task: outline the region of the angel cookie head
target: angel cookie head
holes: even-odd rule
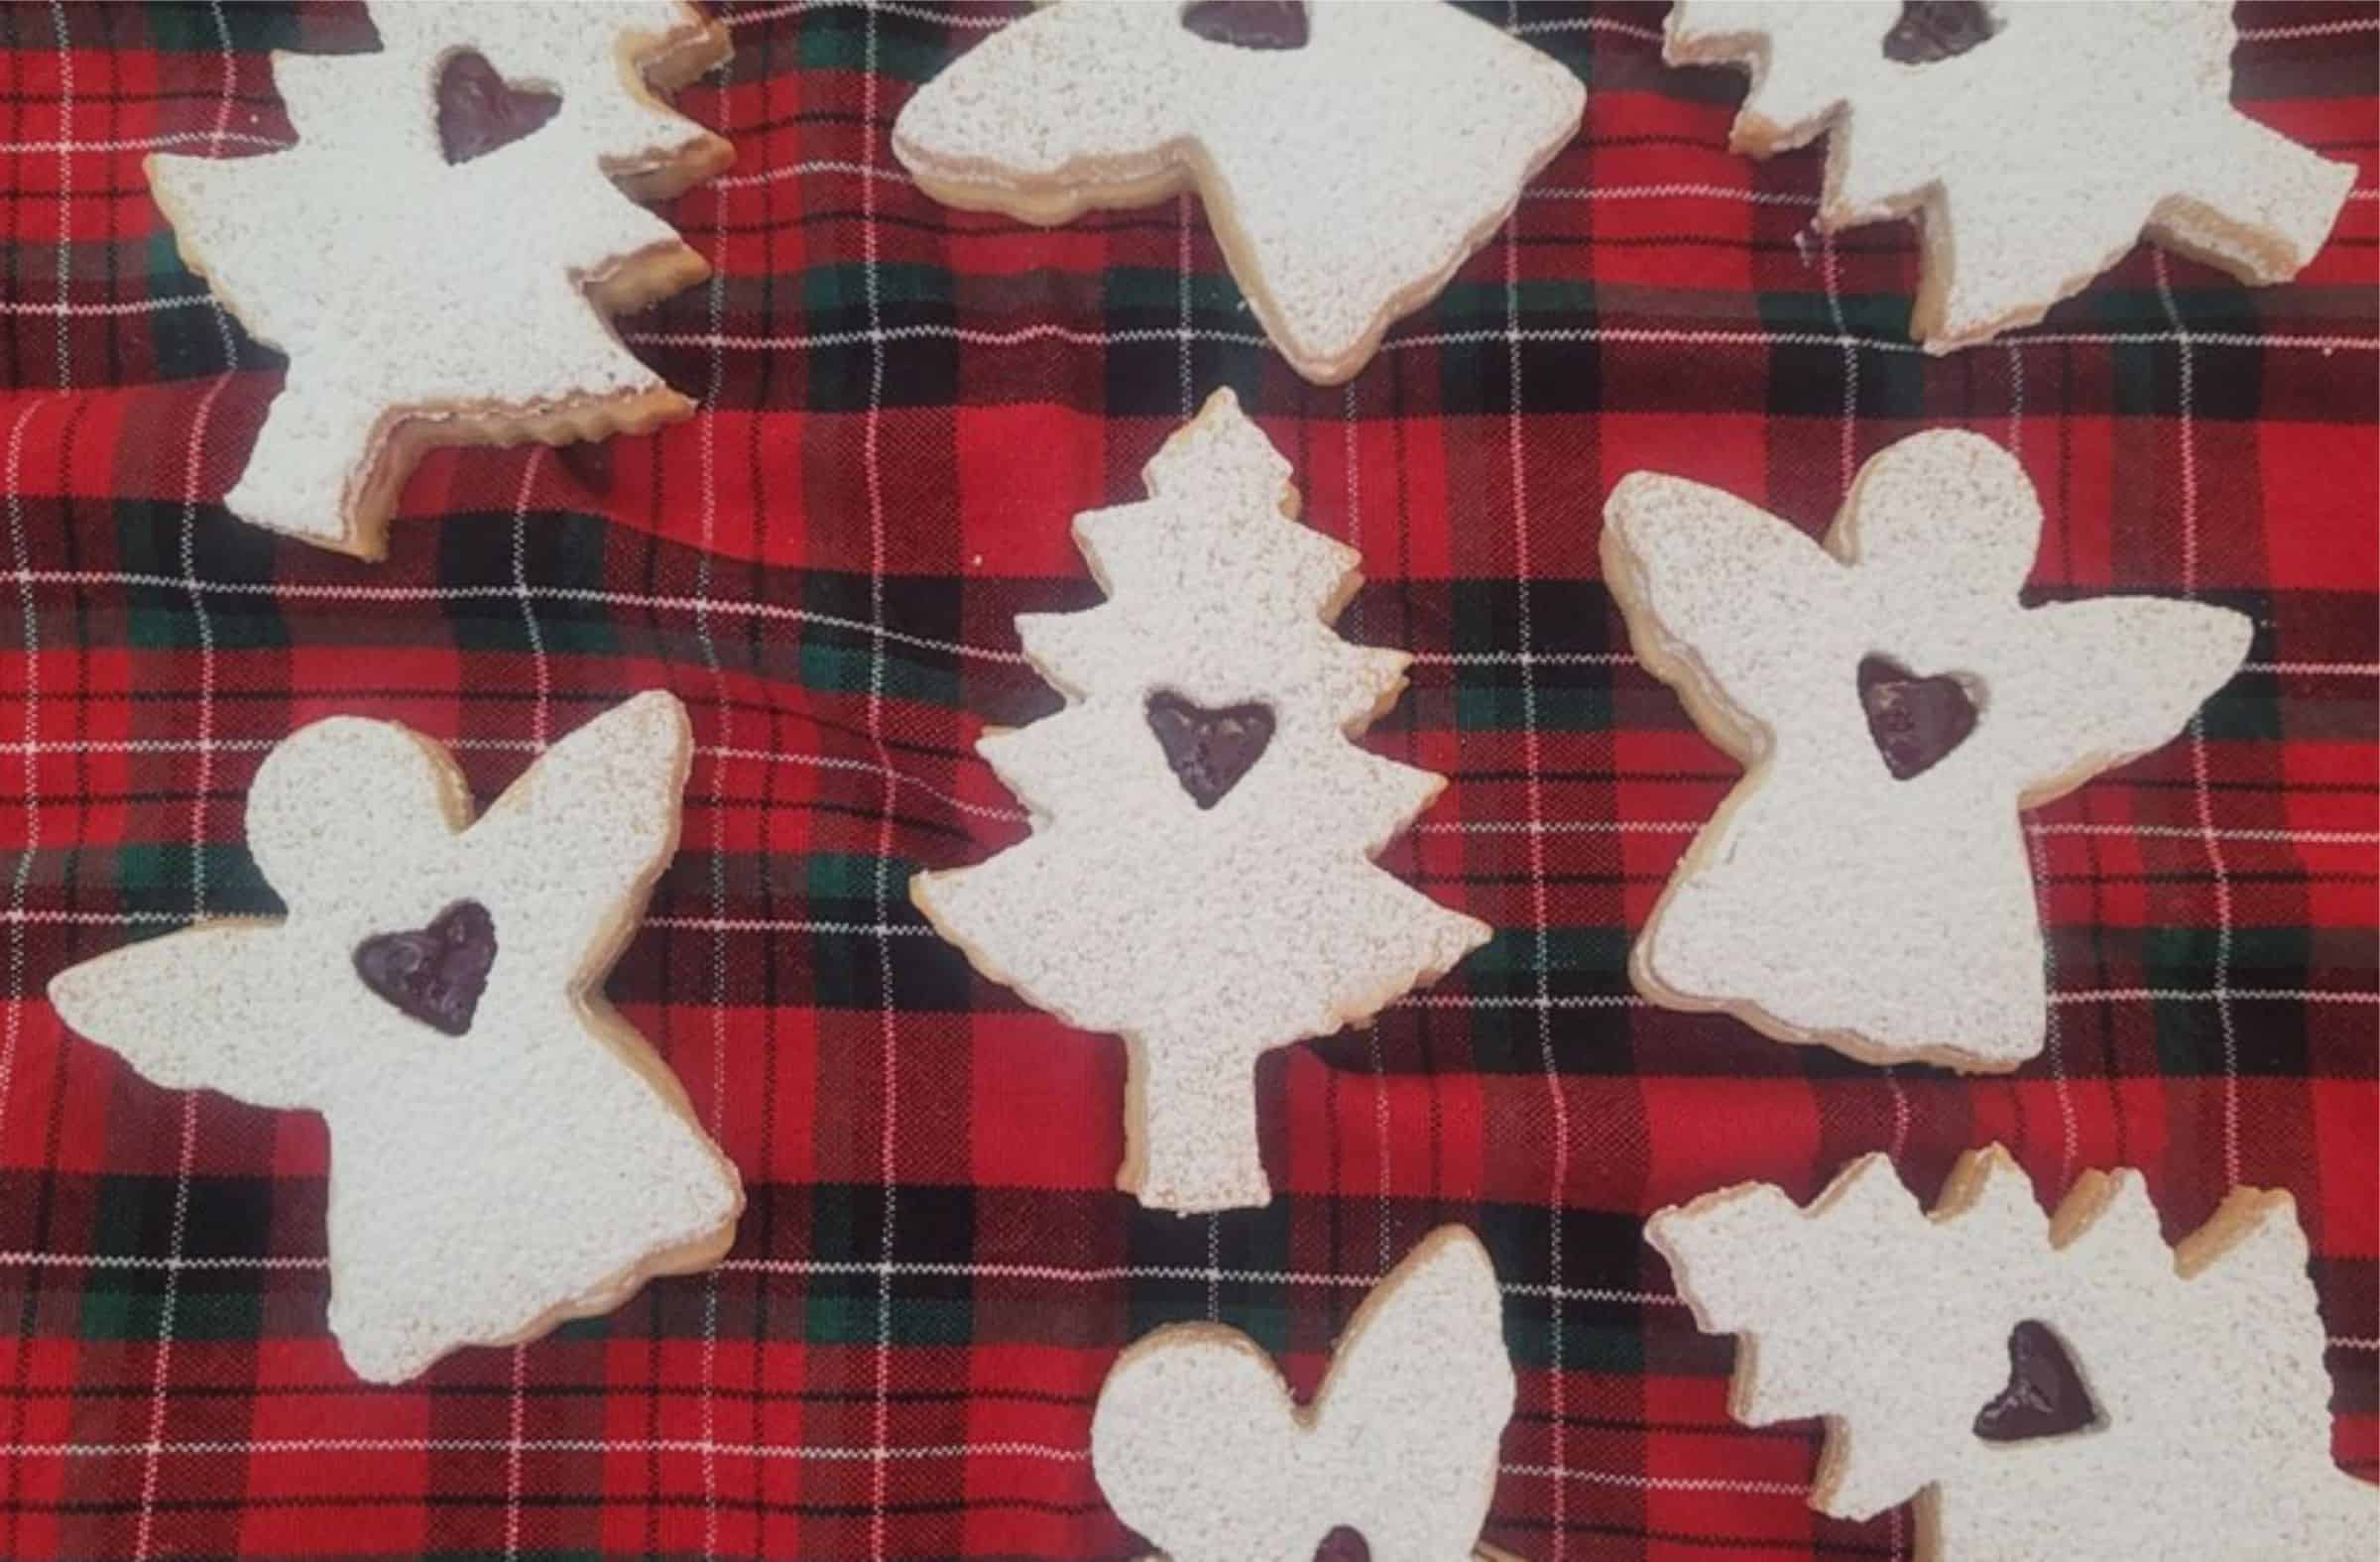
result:
[[[591,4],[382,3],[371,8],[382,48],[366,55],[275,55],[275,74],[298,143],[254,157],[151,156],[145,172],[182,257],[255,338],[288,354],[289,375],[224,505],[237,517],[328,548],[376,559],[407,473],[426,446],[598,438],[685,418],[694,408],[626,349],[605,318],[674,293],[709,274],[707,263],[636,199],[667,196],[730,162],[729,145],[655,97],[728,57],[727,33],[680,0],[606,0]]]
[[[1453,1562],[1493,1554],[1476,1545],[1495,1488],[1502,1431],[1512,1411],[1516,1383],[1502,1340],[1500,1294],[1486,1251],[1468,1229],[1449,1225],[1432,1233],[1375,1288],[1348,1326],[1315,1400],[1301,1408],[1264,1353],[1243,1334],[1211,1324],[1176,1325],[1155,1331],[1127,1350],[1105,1380],[1094,1416],[1091,1454],[1096,1478],[1119,1517],[1159,1548],[1164,1562],[1307,1562],[1333,1530],[1353,1528],[1379,1562]]]
[[[1090,208],[1144,206],[1191,186],[1202,196],[1226,260],[1267,335],[1303,377],[1338,384],[1363,369],[1390,321],[1427,302],[1513,209],[1521,188],[1578,130],[1586,91],[1563,64],[1449,4],[1304,0],[1283,4],[1062,0],[998,32],[914,95],[895,121],[893,149],[928,193],[954,206],[995,209],[1029,222],[1061,223]]]
[[[1946,352],[2032,322],[2117,262],[2143,236],[2258,285],[2290,279],[2320,249],[2351,188],[2355,165],[2323,158],[2233,108],[2229,60],[2237,38],[2230,0],[2121,0],[2092,4],[1865,0],[1681,0],[1667,19],[1664,58],[1672,64],[1735,64],[1752,77],[1730,141],[1761,158],[1830,135],[1818,226],[1827,231],[1911,216],[1923,219],[1924,264],[1910,331],[1931,352]]]
[[[1822,1043],[1868,1061],[1929,1060],[1967,1070],[2010,1069],[2040,1051],[2045,1033],[2044,946],[2019,814],[2170,740],[2243,661],[2252,626],[2241,613],[2197,603],[2136,596],[2024,607],[2017,596],[2034,560],[2042,514],[2017,461],[1980,435],[1938,430],[1908,437],[1867,462],[1823,545],[1753,506],[1692,481],[1643,472],[1623,478],[1606,506],[1604,568],[1644,665],[1678,690],[1702,731],[1749,769],[1678,866],[1632,952],[1631,977],[1647,998],[1677,1009],[1726,1009],[1779,1040]]]
[[[601,986],[674,849],[691,737],[676,699],[653,691],[602,714],[548,750],[474,823],[463,778],[440,748],[391,722],[324,719],[286,738],[258,769],[246,813],[251,850],[289,909],[282,921],[219,920],[117,950],[58,974],[49,993],[62,1020],[167,1088],[211,1088],[252,1105],[322,1113],[332,1139],[328,1212],[331,1327],[351,1368],[375,1382],[408,1379],[460,1345],[513,1343],[620,1304],[649,1276],[706,1267],[726,1251],[743,1201],[738,1173],[697,1127],[684,1092],[652,1047],[602,997]]]

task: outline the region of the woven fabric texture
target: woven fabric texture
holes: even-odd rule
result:
[[[2315,1251],[2344,1465],[2370,1477],[2380,1456],[2380,1092],[2374,1089],[2380,745],[2374,9],[2243,4],[2235,96],[2254,117],[2361,170],[2335,236],[2296,284],[2260,291],[2144,248],[2039,327],[1940,360],[1906,340],[1918,257],[1906,226],[1812,235],[1819,153],[1751,164],[1724,148],[1741,77],[1662,67],[1659,6],[1480,6],[1590,83],[1586,123],[1488,246],[1344,388],[1306,386],[1263,343],[1193,199],[1039,230],[928,200],[891,158],[889,124],[915,86],[1016,9],[775,0],[724,9],[736,58],[677,101],[737,144],[736,169],[664,207],[717,276],[622,324],[627,342],[705,407],[695,421],[598,448],[435,452],[408,486],[386,564],[364,565],[238,525],[219,506],[283,374],[180,265],[139,168],[150,150],[246,155],[288,142],[269,53],[367,45],[360,9],[29,3],[0,8],[0,1556],[11,1558],[1125,1558],[1136,1544],[1102,1502],[1086,1454],[1093,1396],[1120,1348],[1162,1322],[1213,1317],[1251,1333],[1307,1391],[1366,1289],[1437,1224],[1471,1223],[1494,1257],[1520,1388],[1487,1539],[1526,1559],[1909,1557],[1907,1509],[1855,1526],[1808,1511],[1819,1428],[1742,1429],[1725,1411],[1730,1342],[1698,1335],[1640,1226],[1652,1209],[1747,1177],[1810,1196],[1849,1157],[1883,1149],[1928,1193],[1965,1148],[2003,1141],[2052,1199],[2090,1167],[2139,1166],[2178,1238],[2239,1184],[2293,1192]],[[610,985],[745,1174],[752,1200],[728,1262],[523,1349],[466,1351],[402,1388],[359,1386],[324,1329],[326,1142],[319,1121],[158,1088],[60,1024],[41,993],[61,966],[198,917],[277,910],[243,841],[244,792],[272,743],[332,712],[396,719],[454,745],[483,802],[559,734],[650,686],[679,694],[697,730],[682,849]],[[2006,1078],[1868,1067],[1633,998],[1623,957],[1670,869],[1736,774],[1631,656],[1595,550],[1604,496],[1640,467],[1710,480],[1817,532],[1863,458],[1915,429],[1975,428],[2019,452],[2048,515],[2032,598],[2151,590],[2237,606],[2258,625],[2249,663],[2177,742],[2029,817],[2055,992],[2047,1052]],[[1067,532],[1073,512],[1138,497],[1140,464],[1210,391],[1229,385],[1294,463],[1309,523],[1361,549],[1368,581],[1341,628],[1417,654],[1412,689],[1368,741],[1452,782],[1386,864],[1498,932],[1450,979],[1357,1030],[1271,1055],[1254,1074],[1273,1205],[1211,1219],[1144,1213],[1117,1193],[1123,1055],[974,977],[907,904],[909,873],[982,859],[1025,827],[970,743],[1058,704],[1018,656],[1013,616],[1098,600]]]

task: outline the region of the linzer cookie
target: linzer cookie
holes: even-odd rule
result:
[[[1877,1154],[1856,1161],[1804,1210],[1772,1184],[1742,1184],[1656,1214],[1646,1227],[1703,1331],[1740,1335],[1731,1398],[1733,1416],[1751,1426],[1823,1416],[1828,1430],[1809,1504],[1833,1516],[1862,1521],[1914,1496],[1917,1562],[2023,1562],[2051,1558],[2151,1562],[2172,1558],[2367,1559],[2380,1526],[2380,1492],[2333,1465],[2324,1329],[2293,1201],[2287,1193],[2236,1189],[2197,1233],[2170,1250],[2138,1172],[2087,1173],[2049,1217],[2023,1172],[1997,1145],[1964,1156],[1930,1215]]]
[[[1388,322],[1424,304],[1512,211],[1521,188],[1577,131],[1586,95],[1576,76],[1554,60],[1447,4],[1321,0],[1293,3],[1149,4],[1130,0],[1062,0],[998,32],[919,91],[897,116],[892,147],[926,191],[953,206],[994,209],[1032,223],[1064,223],[1088,208],[1144,206],[1191,187],[1202,196],[1227,263],[1267,335],[1302,376],[1324,385],[1352,378],[1372,355]]]
[[[1160,1551],[1150,1562],[1241,1562],[1354,1555],[1430,1562],[1502,1555],[1477,1543],[1496,1484],[1500,1438],[1515,1401],[1515,1379],[1502,1341],[1500,1292],[1488,1255],[1471,1231],[1452,1225],[1433,1232],[1371,1292],[1349,1325],[1311,1406],[1300,1407],[1262,1350],[1243,1334],[1210,1323],[1157,1329],[1125,1351],[1102,1385],[1092,1428],[1093,1472],[1118,1516]],[[1353,1533],[1360,1547],[1325,1544]]]
[[[2113,265],[2143,236],[2258,285],[2289,280],[2320,249],[2353,181],[2352,164],[2324,159],[2232,108],[2230,57],[2237,39],[2230,0],[2051,5],[1882,0],[1682,0],[1669,14],[1664,57],[1672,64],[1732,64],[1752,77],[1730,144],[1759,158],[1830,135],[1818,225],[1824,232],[1890,219],[1922,218],[1924,261],[1910,331],[1931,352],[1946,352],[2032,322]]]
[[[402,485],[420,451],[431,445],[595,439],[687,417],[693,405],[630,354],[606,319],[701,281],[709,267],[666,223],[629,198],[660,199],[728,165],[729,146],[655,97],[728,57],[727,34],[680,0],[607,0],[607,4],[378,4],[370,10],[382,47],[368,55],[275,55],[275,77],[299,139],[293,148],[236,160],[156,154],[144,166],[182,257],[255,338],[288,354],[291,367],[226,507],[242,519],[339,551],[379,558]]]
[[[1748,770],[1680,863],[1633,948],[1631,977],[1648,999],[1676,1009],[1726,1009],[1779,1040],[1821,1043],[1873,1063],[1923,1059],[1972,1071],[2010,1069],[2041,1050],[2045,1031],[2044,947],[2020,814],[2169,741],[2244,660],[2253,626],[2239,612],[2147,596],[2022,606],[2043,518],[2022,467],[1987,438],[1938,430],[1905,438],[1868,461],[1823,544],[1751,505],[1692,481],[1643,472],[1623,478],[1606,504],[1603,565],[1644,666],[1677,689],[1701,730]]]
[[[110,953],[58,974],[49,995],[64,1021],[166,1088],[209,1088],[260,1107],[320,1112],[329,1124],[330,1325],[352,1370],[375,1382],[411,1378],[461,1345],[513,1343],[620,1304],[650,1276],[707,1267],[726,1251],[743,1201],[738,1173],[698,1128],[683,1090],[652,1047],[604,999],[601,986],[675,846],[691,737],[680,705],[657,691],[617,706],[551,747],[474,823],[464,779],[438,747],[393,723],[338,717],[307,726],[280,743],[257,771],[247,810],[250,850],[290,911],[283,921],[217,920]]]
[[[1122,1033],[1128,1044],[1127,1155],[1117,1183],[1153,1207],[1186,1212],[1263,1204],[1270,1196],[1257,1145],[1251,1067],[1263,1051],[1359,1022],[1417,984],[1434,980],[1487,938],[1489,929],[1410,889],[1369,861],[1440,791],[1443,778],[1368,754],[1349,739],[1393,704],[1404,685],[1405,653],[1348,645],[1328,628],[1359,582],[1353,550],[1297,524],[1288,466],[1224,390],[1147,464],[1148,501],[1077,516],[1073,535],[1110,601],[1085,613],[1020,616],[1017,629],[1030,663],[1068,697],[1065,711],[1020,730],[986,733],[977,749],[1033,813],[1032,836],[977,866],[914,876],[910,898],[984,974],[1081,1028]]]

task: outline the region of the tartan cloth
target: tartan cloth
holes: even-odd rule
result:
[[[2369,1477],[2380,1454],[2376,881],[2375,25],[2368,6],[2244,5],[2235,96],[2253,116],[2362,170],[2333,239],[2294,285],[2258,291],[2143,248],[2041,327],[1936,361],[1910,349],[1911,229],[1809,236],[1820,154],[1751,163],[1724,150],[1740,76],[1662,68],[1656,7],[1483,7],[1590,82],[1586,125],[1484,250],[1345,388],[1306,386],[1263,344],[1191,198],[1041,230],[937,206],[890,159],[888,125],[911,89],[1013,11],[801,0],[733,9],[735,60],[677,100],[737,143],[737,169],[664,208],[718,275],[623,324],[629,343],[707,408],[698,420],[592,450],[444,450],[421,462],[378,567],[266,536],[219,508],[281,373],[180,265],[138,167],[147,150],[251,152],[288,141],[267,51],[358,47],[358,12],[34,4],[0,10],[0,1558],[1121,1558],[1134,1543],[1101,1501],[1085,1452],[1094,1394],[1120,1348],[1162,1322],[1213,1317],[1250,1333],[1308,1392],[1367,1287],[1436,1224],[1473,1224],[1496,1261],[1520,1390],[1486,1538],[1526,1558],[1907,1557],[1909,1510],[1850,1525],[1807,1510],[1818,1427],[1740,1428],[1724,1407],[1732,1343],[1696,1332],[1640,1223],[1657,1206],[1750,1177],[1808,1196],[1853,1155],[1885,1149],[1927,1197],[1965,1147],[2003,1140],[2052,1199],[2089,1167],[2140,1166],[2178,1238],[2239,1184],[2289,1189],[2313,1244],[2344,1465]],[[242,798],[265,751],[298,724],[338,711],[395,719],[454,745],[483,802],[546,743],[637,688],[680,694],[698,731],[681,851],[610,984],[750,1184],[732,1257],[521,1350],[467,1350],[408,1386],[360,1386],[326,1335],[321,1123],[156,1087],[59,1024],[41,992],[62,966],[197,916],[277,908],[243,844]],[[1875,1068],[1635,1001],[1622,971],[1630,933],[1735,773],[1633,660],[1596,559],[1603,497],[1638,467],[1702,477],[1817,530],[1867,454],[1929,426],[1974,427],[2019,451],[2048,513],[2032,597],[2150,589],[2238,606],[2258,624],[2250,662],[2181,739],[2029,817],[2056,993],[2045,1055],[2004,1078]],[[1024,828],[969,743],[1058,704],[1019,658],[1012,617],[1098,599],[1067,534],[1073,512],[1139,497],[1138,467],[1211,389],[1229,384],[1293,461],[1309,523],[1360,547],[1368,579],[1342,630],[1417,653],[1412,689],[1368,741],[1452,781],[1386,865],[1499,931],[1449,980],[1360,1029],[1270,1055],[1254,1074],[1274,1204],[1211,1219],[1142,1212],[1116,1192],[1123,1056],[973,976],[906,903],[908,873],[982,859]]]

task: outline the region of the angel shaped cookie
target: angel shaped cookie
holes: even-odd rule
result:
[[[289,373],[225,507],[244,520],[340,551],[377,559],[385,550],[385,525],[417,454],[429,445],[572,440],[646,429],[690,415],[693,405],[629,353],[606,320],[702,280],[709,267],[666,223],[629,198],[660,199],[728,165],[728,143],[669,109],[654,91],[684,82],[728,56],[727,34],[680,0],[603,0],[599,3],[384,3],[370,9],[383,48],[369,55],[275,55],[275,76],[300,140],[290,149],[235,160],[156,154],[144,166],[183,258],[255,338],[290,355]]]
[[[1695,482],[1645,472],[1623,478],[1606,504],[1603,563],[1643,664],[1678,690],[1702,731],[1749,769],[1678,866],[1632,952],[1631,977],[1647,998],[1674,1008],[1727,1010],[1779,1040],[1822,1043],[1868,1061],[1928,1060],[1967,1070],[2007,1070],[2040,1051],[2046,1026],[2043,943],[2019,814],[2168,741],[2243,661],[2252,629],[2244,615],[2204,604],[2141,597],[2021,606],[2042,524],[2032,487],[2014,458],[1980,435],[1939,430],[1910,436],[1868,461],[1823,545],[1757,508]]]
[[[439,748],[394,723],[333,717],[293,733],[259,767],[246,812],[251,851],[290,910],[283,921],[219,920],[116,951],[59,973],[49,995],[63,1021],[166,1088],[210,1088],[261,1107],[321,1112],[329,1125],[329,1324],[354,1372],[375,1382],[409,1379],[460,1345],[513,1343],[620,1304],[648,1277],[709,1266],[728,1248],[743,1200],[739,1175],[695,1124],[685,1094],[656,1053],[602,997],[602,983],[674,849],[691,734],[676,699],[658,691],[638,696],[575,731],[538,759],[475,823],[462,776]]]
[[[1256,1134],[1252,1065],[1261,1052],[1360,1021],[1413,987],[1436,979],[1489,935],[1484,922],[1440,905],[1371,861],[1442,788],[1444,778],[1368,753],[1351,740],[1399,697],[1407,655],[1345,643],[1328,627],[1359,584],[1354,550],[1298,524],[1288,465],[1225,390],[1147,464],[1148,501],[1078,515],[1074,536],[1111,600],[1086,612],[1020,616],[1017,632],[1031,664],[1069,697],[1066,710],[1020,729],[986,733],[977,749],[1032,810],[1032,836],[979,864],[914,876],[910,899],[987,975],[1083,1028],[1123,1033],[1128,1043],[1127,1154],[1117,1182],[1151,1207],[1186,1212],[1263,1204],[1270,1196]]]
[[[1159,1328],[1124,1352],[1102,1386],[1092,1429],[1093,1472],[1119,1517],[1158,1548],[1164,1562],[1306,1562],[1334,1529],[1354,1529],[1380,1562],[1451,1562],[1501,1555],[1477,1543],[1497,1482],[1500,1436],[1514,1405],[1515,1382],[1502,1339],[1500,1293],[1487,1253],[1468,1229],[1449,1225],[1432,1233],[1372,1291],[1348,1327],[1312,1405],[1300,1408],[1264,1352],[1243,1334],[1209,1323]]]
[[[2320,250],[2352,185],[2353,164],[2323,159],[2231,107],[2232,0],[2116,0],[2092,4],[1982,4],[1972,0],[1681,0],[1668,18],[1664,58],[1672,64],[1733,63],[1753,78],[1730,141],[1759,158],[1831,135],[1818,224],[1824,231],[1921,215],[1925,260],[1910,331],[1931,352],[1946,352],[2031,322],[2113,265],[2143,236],[2258,285],[2289,280]]]
[[[1567,67],[1449,4],[1328,0],[1268,4],[1062,0],[995,34],[918,92],[897,117],[892,147],[925,190],[947,203],[1054,225],[1091,208],[1142,206],[1195,186],[1233,274],[1270,338],[1301,376],[1324,385],[1351,379],[1372,355],[1388,322],[1426,302],[1512,211],[1522,187],[1577,131],[1586,91]]]
[[[1996,1145],[1964,1156],[1930,1214],[1878,1154],[1857,1160],[1804,1210],[1772,1184],[1743,1184],[1656,1214],[1646,1227],[1704,1331],[1740,1334],[1730,1409],[1749,1426],[1825,1416],[1828,1433],[1810,1502],[1822,1513],[1862,1520],[1915,1497],[1917,1562],[2156,1562],[2176,1558],[2277,1558],[2344,1562],[2369,1558],[2380,1527],[2380,1491],[2333,1465],[2324,1330],[2292,1198],[2285,1192],[2237,1189],[2196,1234],[2169,1250],[2141,1176],[2132,1171],[2086,1173],[2049,1216],[2022,1170]]]

